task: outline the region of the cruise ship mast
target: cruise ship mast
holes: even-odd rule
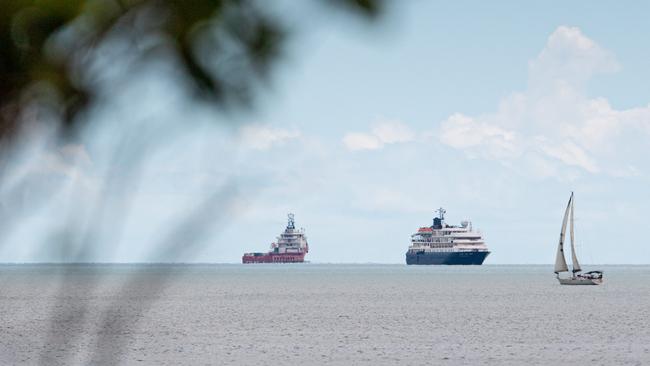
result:
[[[446,212],[447,211],[443,208],[441,207],[435,211],[438,212],[440,220],[444,221],[444,215]]]
[[[432,228],[435,229],[440,229],[443,227],[444,221],[444,215],[447,211],[443,208],[441,207],[434,212],[438,212],[438,217],[434,217],[433,222]]]

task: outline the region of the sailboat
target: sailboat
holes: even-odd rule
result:
[[[572,192],[564,215],[556,257],[554,271],[558,280],[561,285],[598,285],[603,283],[603,275],[602,271],[592,271],[583,273],[576,255],[574,240],[574,194]],[[568,278],[560,278],[560,272],[569,272],[564,253],[564,245],[567,222],[569,223],[570,231],[570,237],[572,261],[572,275]]]

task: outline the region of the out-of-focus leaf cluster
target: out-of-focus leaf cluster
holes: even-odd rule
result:
[[[250,105],[254,84],[266,77],[273,63],[281,54],[286,32],[283,22],[264,8],[273,6],[273,2],[246,0],[3,0],[0,4],[0,144],[14,136],[20,128],[22,108],[35,100],[51,108],[64,122],[64,131],[71,131],[82,120],[75,117],[94,100],[94,85],[83,78],[84,63],[110,34],[121,33],[132,39],[144,40],[135,48],[135,58],[168,57],[180,65],[201,96],[222,104],[228,103]],[[330,0],[325,2],[371,18],[381,11],[381,0]],[[47,91],[47,98],[41,95],[43,90]]]

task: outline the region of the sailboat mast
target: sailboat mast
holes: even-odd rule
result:
[[[575,249],[574,228],[574,219],[575,203],[575,199],[572,192],[571,204],[570,225],[570,239],[571,243],[572,265],[573,269],[572,270],[573,274],[581,271],[580,265],[578,261]]]

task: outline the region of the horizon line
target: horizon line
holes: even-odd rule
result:
[[[0,262],[0,265],[244,265],[240,262],[180,262],[172,261],[150,262],[94,262],[90,261],[72,262],[59,262],[36,261],[32,262]],[[256,264],[269,265],[307,265],[311,264],[316,265],[399,265],[410,266],[402,262],[303,262],[301,263],[254,263],[253,266]],[[419,265],[426,267],[430,266],[437,267],[469,267],[492,266],[553,266],[553,263],[488,263],[480,265]],[[587,264],[583,263],[582,266],[645,266],[650,265],[650,263],[601,263]],[[417,264],[413,266],[419,267]]]

